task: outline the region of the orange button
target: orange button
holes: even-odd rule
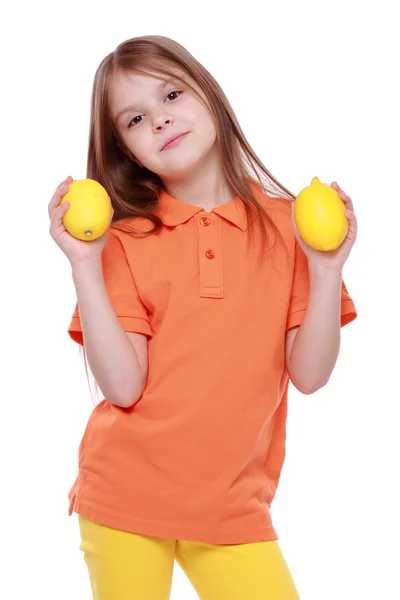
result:
[[[215,253],[212,249],[208,249],[205,253],[206,257],[209,259],[213,259],[215,257]]]
[[[211,222],[208,218],[204,217],[202,218],[201,218],[200,222],[202,226],[209,226]]]

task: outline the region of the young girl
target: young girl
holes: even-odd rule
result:
[[[350,228],[343,244],[334,252],[319,252],[303,243],[292,220],[292,194],[269,173],[249,145],[222,90],[209,73],[182,46],[164,37],[150,36],[125,41],[102,61],[95,76],[92,99],[87,176],[100,182],[110,194],[114,210],[112,227],[100,238],[88,244],[68,235],[61,220],[69,205],[59,203],[73,179],[69,176],[57,189],[49,205],[51,235],[70,261],[78,302],[68,331],[72,339],[83,346],[91,371],[105,398],[93,410],[79,448],[79,473],[69,495],[71,512],[78,513],[84,555],[95,600],[165,600],[170,596],[174,559],[182,567],[202,600],[292,600],[299,597],[278,543],[270,512],[285,456],[285,430],[289,379],[304,394],[312,394],[328,382],[339,352],[340,327],[356,318],[356,310],[342,280],[342,270],[356,237],[356,220],[350,198],[334,183],[345,205]]]

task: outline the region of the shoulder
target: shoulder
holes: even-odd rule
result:
[[[274,196],[258,185],[253,185],[252,189],[259,204],[272,218],[273,215],[284,219],[291,218],[292,206],[293,201],[285,197]]]
[[[143,217],[128,217],[115,222],[110,228],[110,230],[114,235],[122,240],[124,235],[139,236],[143,237],[143,233],[144,234],[149,231],[153,228],[153,224],[151,220]]]
[[[293,201],[283,197],[278,197],[263,193],[258,198],[259,202],[274,225],[285,239],[290,242],[295,238],[295,234],[292,219],[292,207]]]
[[[152,223],[144,219],[125,219],[112,224],[107,233],[102,254],[103,262],[111,264],[126,262],[132,264],[133,257],[137,257],[139,253],[143,257],[144,254],[148,255],[148,250],[153,243],[149,238],[158,237],[153,235],[145,235],[146,232],[152,229]],[[137,245],[140,244],[140,249]]]
[[[133,218],[126,218],[116,222],[109,228],[109,236],[111,243],[122,245],[124,248],[128,248],[133,245],[135,246],[140,242],[146,239],[154,237],[154,235],[149,233],[153,228],[153,223],[148,219],[140,217]]]
[[[277,197],[265,195],[266,199],[265,202],[264,207],[268,214],[273,215],[279,218],[284,219],[291,219],[292,207],[292,201],[286,198],[281,197]]]

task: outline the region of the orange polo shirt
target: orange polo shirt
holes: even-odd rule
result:
[[[279,244],[259,260],[260,235],[256,234],[254,245],[248,243],[249,235],[244,207],[238,198],[208,212],[199,207],[186,204],[162,191],[159,212],[164,224],[160,234],[139,238],[112,228],[109,232],[103,254],[103,271],[110,300],[124,330],[148,335],[149,371],[145,391],[134,407],[123,409],[103,400],[92,411],[79,448],[79,469],[77,478],[69,494],[70,510],[109,527],[153,536],[221,544],[247,543],[279,538],[271,521],[270,506],[276,491],[284,460],[288,381],[284,350],[286,330],[301,324],[308,301],[308,277],[307,260],[293,233],[290,201],[269,197],[257,190],[258,196],[282,234],[288,250],[287,256]],[[355,307],[343,283],[341,309],[343,326],[357,317]],[[73,341],[83,343],[77,306],[68,331]],[[135,221],[137,228],[149,228],[142,218]]]

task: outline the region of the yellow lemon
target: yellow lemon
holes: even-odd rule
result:
[[[295,199],[294,204],[294,219],[299,233],[304,241],[310,246],[318,250],[327,251],[336,250],[341,244],[345,238],[348,230],[348,221],[345,215],[345,205],[339,195],[331,186],[321,183],[317,177],[314,177],[310,185],[302,190]]]
[[[60,204],[68,201],[70,205],[63,217],[63,223],[66,230],[73,236],[78,239],[85,241],[92,241],[100,237],[107,229],[111,221],[112,215],[112,208],[111,201],[104,187],[99,183],[91,179],[74,180],[69,186],[69,191],[63,196]]]

